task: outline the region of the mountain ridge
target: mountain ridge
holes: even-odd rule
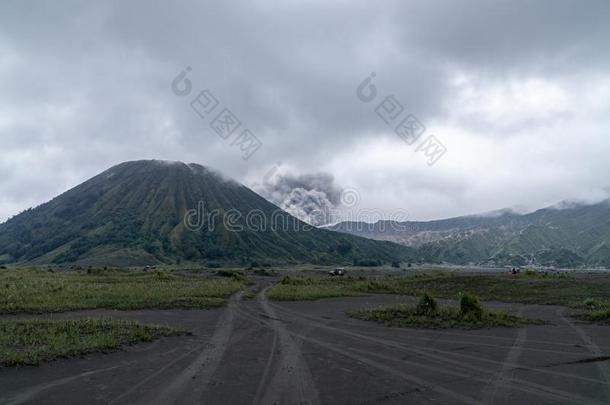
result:
[[[497,211],[500,215],[472,215],[429,221],[381,222],[370,224],[344,222],[334,225],[330,229],[379,240],[386,240],[417,248],[419,256],[428,261],[458,264],[538,265],[567,267],[584,266],[610,266],[610,199],[593,204],[562,203],[523,214],[504,210]]]

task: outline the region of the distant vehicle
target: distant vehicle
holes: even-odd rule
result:
[[[329,275],[332,276],[341,276],[345,275],[345,268],[336,268],[330,271],[329,270]]]

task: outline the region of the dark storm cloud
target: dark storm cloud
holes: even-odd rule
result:
[[[610,8],[609,2],[541,1],[457,2],[421,1],[379,3],[358,1],[275,2],[259,1],[245,3],[184,1],[173,3],[141,1],[79,2],[8,1],[0,4],[0,188],[5,197],[0,203],[0,220],[45,200],[120,161],[147,158],[178,160],[210,165],[242,181],[258,183],[275,160],[283,160],[295,173],[334,172],[337,184],[357,186],[364,200],[382,209],[408,208],[414,217],[431,217],[498,208],[495,204],[536,206],[560,198],[600,197],[607,186],[603,174],[609,167],[583,147],[575,157],[571,139],[548,146],[558,130],[553,125],[560,116],[564,127],[578,132],[582,142],[604,149],[609,102],[606,94]],[[450,150],[439,167],[429,168],[373,112],[374,106],[357,101],[355,88],[370,72],[375,72],[380,98],[392,94],[432,132],[442,136]],[[190,76],[195,90],[210,89],[264,144],[248,162],[189,108],[189,100],[172,94],[169,83],[185,66],[192,66]],[[323,196],[292,191],[308,187],[295,187],[287,193],[294,206],[323,204]],[[527,162],[538,176],[521,175],[513,170],[514,162],[503,158],[510,153]],[[513,187],[511,200],[497,200],[495,186]],[[555,166],[570,158],[589,162],[587,168]],[[563,183],[548,181],[566,172]]]

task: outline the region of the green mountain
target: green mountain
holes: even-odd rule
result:
[[[248,264],[254,261],[342,263],[365,259],[386,262],[410,257],[412,249],[388,242],[382,242],[311,227],[283,211],[246,187],[200,165],[158,161],[138,161],[119,164],[40,206],[26,211],[0,225],[0,260],[5,263],[76,263],[102,265],[137,265],[158,263],[213,262]]]
[[[599,266],[610,267],[610,200],[593,205],[575,204],[569,205],[565,204],[547,208],[523,215],[507,211],[501,211],[486,215],[461,217],[435,221],[390,223],[386,221],[373,224],[353,223],[346,222],[335,225],[330,229],[375,239],[392,241],[416,248],[418,259],[428,262],[443,262],[455,264],[472,264],[524,265],[529,264],[562,267]]]

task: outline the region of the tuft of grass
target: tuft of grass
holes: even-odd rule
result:
[[[422,315],[435,314],[438,309],[438,305],[436,300],[430,295],[425,291],[419,298],[415,308],[416,314]]]
[[[210,308],[222,306],[228,297],[243,287],[244,283],[234,278],[222,279],[212,279],[193,276],[184,276],[162,272],[151,273],[121,270],[92,271],[91,273],[59,272],[51,273],[39,270],[17,269],[0,272],[0,313],[41,313],[102,308],[124,310],[150,308],[162,309],[179,308]]]
[[[460,303],[460,313],[462,317],[473,317],[477,319],[481,319],[483,315],[483,309],[477,296],[469,293],[460,294],[459,305]]]
[[[37,365],[44,361],[49,361],[59,358],[68,358],[96,352],[108,352],[118,350],[124,345],[150,341],[165,336],[187,334],[184,330],[166,326],[151,324],[144,324],[132,321],[105,319],[86,318],[73,320],[6,320],[0,321],[0,365],[4,366],[27,365]]]

